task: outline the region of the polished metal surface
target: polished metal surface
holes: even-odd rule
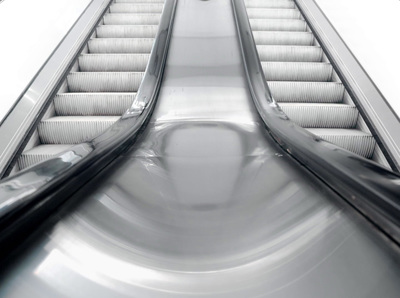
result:
[[[316,36],[320,44],[324,47],[325,51],[331,62],[335,66],[342,81],[346,85],[363,117],[366,121],[370,130],[379,141],[380,147],[384,153],[393,170],[399,172],[400,170],[400,120],[377,87],[357,60],[328,19],[314,0],[294,0]]]
[[[244,69],[230,0],[214,0],[208,1],[180,0],[178,7],[163,83],[157,105],[147,127],[133,147],[77,193],[66,206],[51,218],[34,236],[32,241],[9,266],[1,281],[0,296],[9,297],[243,297],[398,297],[400,272],[398,249],[364,219],[277,145],[269,135],[253,103]]]

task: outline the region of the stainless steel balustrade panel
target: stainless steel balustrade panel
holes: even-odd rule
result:
[[[0,297],[58,297],[240,297],[398,297],[400,285],[399,255],[380,234],[339,198],[283,152],[268,135],[251,99],[245,75],[230,0],[180,0],[178,6],[164,79],[157,105],[148,126],[134,146],[73,197],[76,203],[66,207],[40,231],[35,243],[26,249],[18,263],[9,270],[7,277],[1,280]]]

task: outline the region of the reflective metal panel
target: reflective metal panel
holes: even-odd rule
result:
[[[159,99],[151,120],[133,147],[77,193],[67,205],[47,222],[9,268],[7,274],[1,281],[0,296],[13,297],[35,296],[42,297],[255,297],[398,297],[400,272],[398,251],[380,234],[323,184],[282,150],[270,137],[252,102],[244,73],[230,0],[201,1],[181,0],[178,5],[171,46]]]

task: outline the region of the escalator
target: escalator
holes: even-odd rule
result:
[[[372,158],[375,150],[379,150],[373,137],[370,133],[358,111],[316,39],[293,1],[271,1],[245,0],[247,11],[264,73],[273,97],[291,120],[318,136],[366,158]]]
[[[92,37],[88,42],[52,103],[46,114],[38,125],[35,133],[29,144],[18,160],[18,168],[23,169],[60,153],[71,147],[72,144],[78,144],[94,138],[117,121],[120,117],[132,104],[143,77],[158,28],[159,21],[163,6],[163,0],[158,1],[117,1],[111,4],[101,23],[96,29]]]
[[[147,64],[163,5],[163,0],[157,1],[118,1],[112,4],[71,71],[47,112],[38,125],[32,138],[18,159],[16,169],[23,169],[60,153],[76,144],[88,141],[115,123],[132,103],[141,81]],[[291,120],[318,136],[366,158],[374,160],[390,168],[382,152],[344,86],[293,1],[264,1],[246,0],[247,11],[266,79],[273,97]]]
[[[250,37],[242,23],[245,11],[241,1],[178,1],[162,82],[153,104],[142,105],[136,101],[116,125],[130,120],[129,110],[136,116],[144,111],[149,113],[137,134],[111,161],[68,195],[68,201],[45,219],[7,261],[1,279],[0,296],[9,297],[130,297],[397,297],[399,292],[400,262],[397,238],[367,214],[357,211],[347,203],[347,183],[338,188],[313,167],[313,160],[303,161],[296,146],[287,142],[293,135],[287,128],[299,135],[293,142],[308,136],[317,156],[340,163],[345,153],[349,167],[364,167],[363,177],[376,179],[382,193],[396,188],[386,187],[384,177],[396,185],[399,177],[383,167],[314,137],[291,123],[270,97],[267,109],[255,98],[261,94],[268,96],[267,89],[258,88],[254,78],[267,79],[272,95],[291,119],[315,133],[319,131],[327,138],[333,134],[339,144],[369,158],[374,158],[375,140],[365,129],[360,116],[327,62],[303,62],[309,52],[318,52],[318,60],[323,60],[323,52],[316,46],[311,33],[300,33],[309,39],[300,50],[296,33],[257,32],[253,18],[264,24],[275,23],[264,19],[293,13],[307,29],[292,1],[245,1],[264,72],[253,71],[251,58],[259,59],[246,50],[255,45],[246,41]],[[98,58],[98,54],[83,54],[72,76],[91,76],[92,70],[108,76],[117,64],[124,75],[136,69],[126,69],[118,53]],[[137,101],[143,91],[131,79],[128,90],[111,90],[109,85],[100,83],[108,89],[64,89],[54,100],[81,98],[101,100],[111,91],[110,100],[126,96]],[[69,162],[66,155],[48,160],[45,171],[38,165],[16,174],[15,184],[8,184],[10,193],[26,182],[25,172],[38,179],[27,186],[39,188],[37,180],[47,179],[46,173]],[[106,20],[118,12],[126,21],[127,4],[114,3],[97,32],[98,39],[100,30],[118,32],[117,26],[106,30]],[[42,194],[43,199],[33,202],[36,209],[63,193],[53,188]],[[320,63],[331,71],[325,82],[304,81],[310,75],[315,81],[320,73],[314,63]],[[95,153],[97,145],[120,131],[111,126],[99,141],[87,142]],[[351,110],[351,125],[340,122],[340,109]],[[275,6],[272,17],[270,8],[257,9],[264,3]],[[352,200],[358,202],[359,194],[355,183]],[[293,92],[283,84],[297,87],[301,92]],[[297,45],[281,46],[293,38]],[[71,184],[55,181],[66,190]],[[134,25],[123,25],[125,35]],[[350,135],[363,135],[360,139],[346,139]],[[116,117],[106,113],[90,117]],[[275,5],[289,6],[284,13]],[[275,117],[282,126],[273,127]],[[271,40],[280,40],[278,45],[271,45]],[[158,55],[153,49],[150,60]],[[144,76],[153,70],[150,64]],[[298,112],[304,109],[306,114],[299,116]],[[292,22],[285,19],[278,24]],[[308,66],[318,72],[307,71]]]

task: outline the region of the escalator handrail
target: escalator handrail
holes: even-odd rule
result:
[[[11,248],[24,238],[27,232],[26,228],[40,222],[47,217],[72,194],[116,158],[134,142],[149,119],[156,103],[161,84],[170,41],[177,0],[165,0],[163,11],[158,30],[143,80],[132,105],[118,121],[103,133],[91,141],[74,146],[55,157],[28,168],[0,182],[0,243],[2,249]]]
[[[246,8],[243,0],[232,0],[245,70],[251,95],[255,105],[267,129],[276,142],[295,159],[320,179],[360,212],[396,243],[400,245],[400,175],[385,168],[374,162],[341,148],[318,137],[292,122],[279,107],[272,97],[264,75],[247,14]]]

